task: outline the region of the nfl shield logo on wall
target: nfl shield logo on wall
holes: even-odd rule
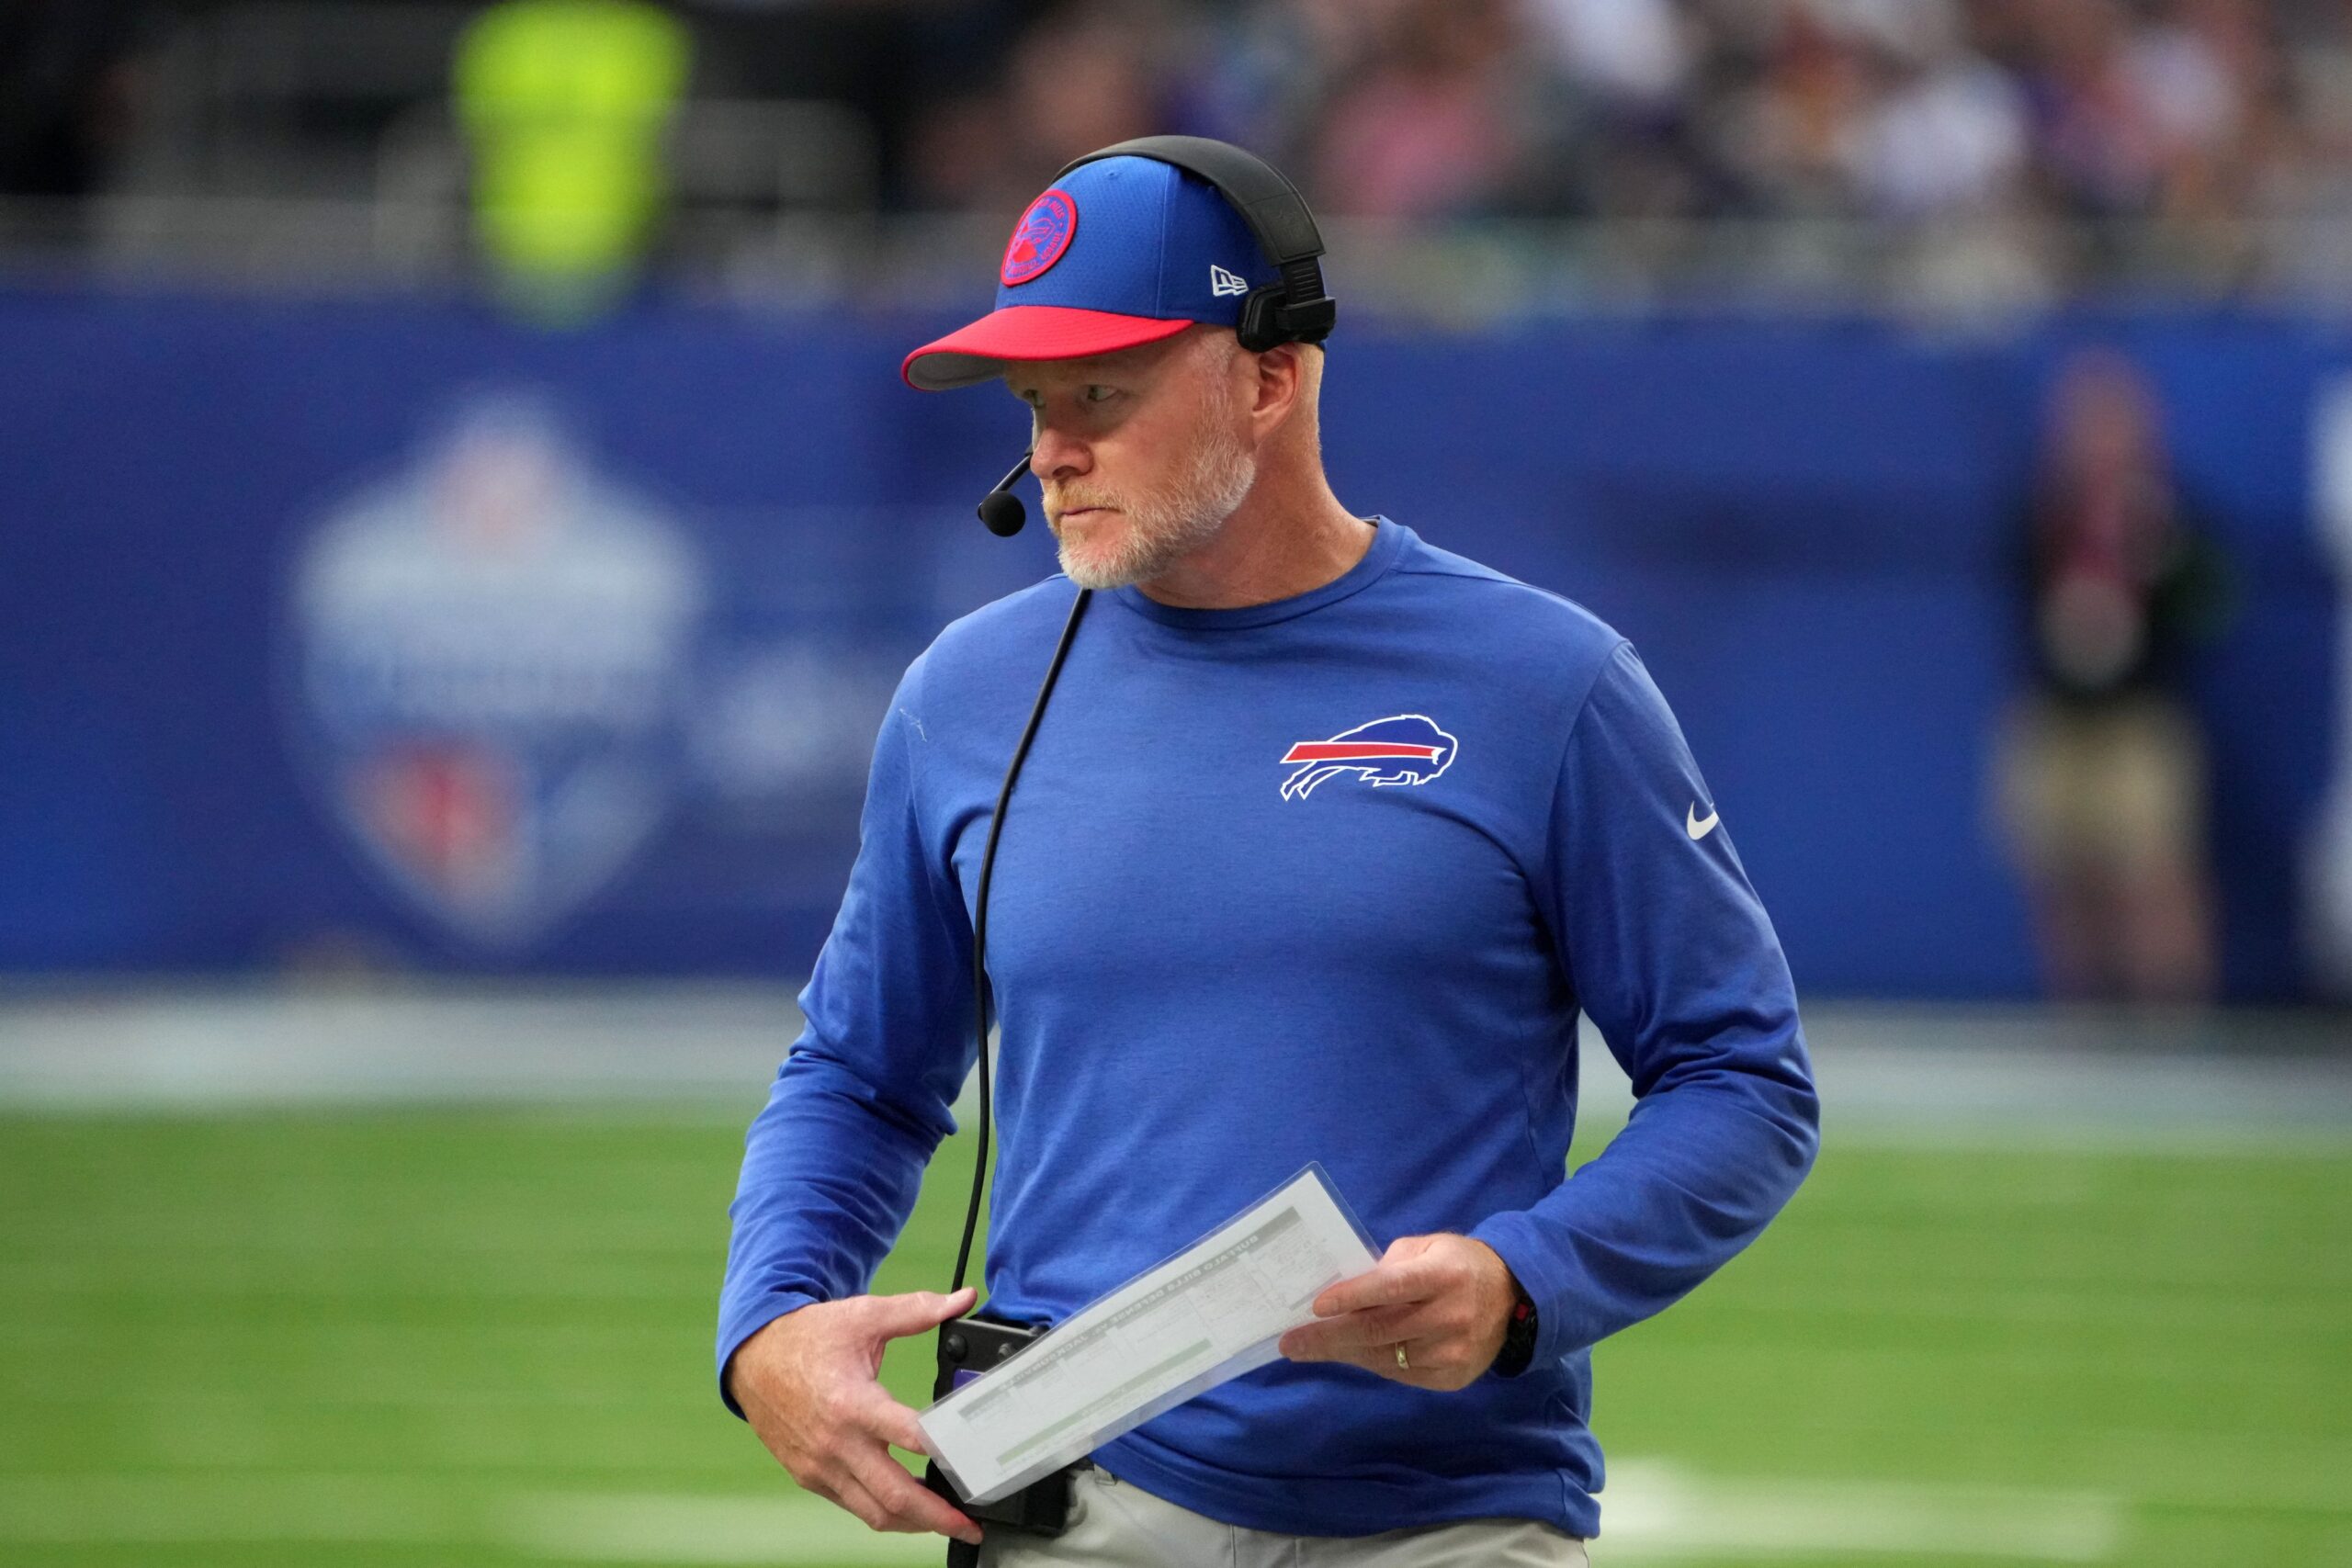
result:
[[[406,898],[476,945],[506,951],[525,946],[608,884],[661,823],[677,790],[676,741],[689,667],[706,598],[705,572],[688,539],[656,508],[596,474],[539,404],[503,399],[476,403],[407,470],[331,508],[300,551],[292,584],[292,688],[300,758],[368,862]]]

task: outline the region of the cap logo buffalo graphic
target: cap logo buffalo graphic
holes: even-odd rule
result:
[[[1294,744],[1280,761],[1295,770],[1283,783],[1281,793],[1285,799],[1303,799],[1325,781],[1345,773],[1356,773],[1362,782],[1375,787],[1424,784],[1445,772],[1458,751],[1458,741],[1425,716],[1414,714],[1385,717],[1347,730],[1327,739],[1301,741]]]
[[[1037,197],[1024,211],[1009,242],[1001,268],[1001,280],[1009,287],[1027,282],[1051,268],[1067,250],[1074,234],[1078,215],[1074,200],[1064,191],[1051,188]]]

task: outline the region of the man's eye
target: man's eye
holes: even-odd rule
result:
[[[1115,394],[1114,389],[1102,384],[1090,384],[1085,388],[1084,394],[1087,402],[1105,402]]]

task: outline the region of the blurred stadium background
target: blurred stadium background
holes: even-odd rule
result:
[[[849,865],[869,742],[896,673],[943,621],[1051,570],[1049,539],[990,540],[969,516],[1025,428],[1009,400],[916,397],[896,380],[901,353],[980,307],[1012,216],[1069,155],[1159,130],[1227,136],[1283,163],[1324,215],[1340,301],[1326,446],[1340,497],[1591,606],[1634,638],[1676,705],[1789,949],[1820,1061],[1828,1124],[1819,1170],[1773,1232],[1692,1300],[1597,1352],[1607,1562],[2352,1564],[2352,8],[2335,0],[1323,0],[1130,5],[996,0],[220,4],[14,0],[0,28],[0,1562],[35,1564],[915,1563],[940,1554],[805,1500],[717,1402],[707,1355],[735,1164]],[[970,1149],[958,1135],[878,1289],[944,1283]],[[1591,1042],[1579,1162],[1623,1121],[1624,1083]],[[910,1402],[922,1382],[911,1345],[885,1371]]]

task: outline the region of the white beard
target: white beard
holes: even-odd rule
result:
[[[1065,573],[1080,588],[1108,590],[1149,581],[1210,543],[1249,493],[1256,479],[1256,456],[1232,434],[1226,407],[1214,410],[1180,475],[1164,499],[1132,503],[1120,508],[1126,525],[1114,536],[1080,548],[1057,527],[1059,562]]]

